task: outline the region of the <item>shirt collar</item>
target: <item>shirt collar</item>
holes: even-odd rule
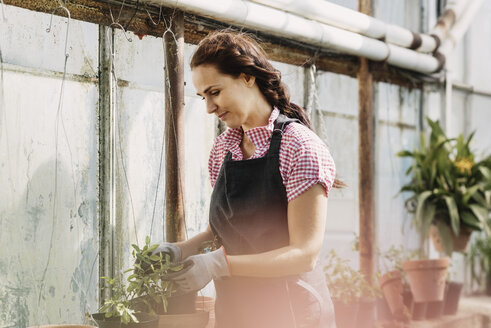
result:
[[[275,107],[272,111],[270,116],[268,120],[268,124],[264,126],[256,127],[245,132],[245,133],[253,143],[257,149],[264,147],[266,143],[268,143],[271,137],[272,133],[274,129],[274,123],[278,117],[280,113],[279,109]],[[243,130],[240,126],[239,128],[228,129],[226,138],[225,139],[225,143],[230,151],[235,152],[240,152],[239,146],[242,139]]]

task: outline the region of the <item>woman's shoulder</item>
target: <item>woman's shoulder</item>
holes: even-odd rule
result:
[[[308,146],[323,147],[327,147],[320,137],[312,130],[306,126],[300,123],[294,122],[291,123],[285,128],[283,136],[284,141],[288,141],[291,147],[296,147],[300,148]]]

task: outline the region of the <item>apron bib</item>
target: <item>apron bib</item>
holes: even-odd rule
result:
[[[280,114],[275,123],[268,153],[265,157],[247,160],[233,161],[231,152],[226,155],[212,193],[209,216],[211,229],[217,239],[225,248],[228,255],[256,254],[287,246],[289,241],[287,214],[287,195],[279,169],[279,152],[283,131],[288,124],[299,121]],[[215,281],[216,293],[215,313],[217,328],[335,328],[333,308],[323,272],[320,267],[310,272],[299,275],[277,278],[263,278],[229,277]]]

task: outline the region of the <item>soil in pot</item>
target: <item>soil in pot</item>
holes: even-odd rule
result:
[[[337,328],[355,328],[356,319],[358,312],[359,306],[359,302],[353,303],[345,303],[337,299],[333,298],[332,300],[334,305],[335,317]]]
[[[356,327],[371,328],[373,327],[375,320],[375,300],[370,298],[361,298],[359,302],[358,313],[356,317]]]
[[[125,324],[121,324],[120,317],[116,317],[106,318],[104,313],[96,313],[91,316],[97,324],[99,328],[155,328],[159,327],[159,319],[157,315],[153,315],[146,313],[136,313],[135,315],[139,321],[138,323],[132,322]]]
[[[411,319],[416,321],[423,320],[426,318],[426,313],[427,303],[425,302],[421,302],[419,303],[414,301],[413,306]]]
[[[464,284],[460,283],[450,281],[450,282],[447,283],[447,287],[445,296],[444,301],[444,307],[443,314],[446,315],[453,315],[457,313],[458,307],[459,302],[463,285]]]
[[[413,296],[415,302],[429,302],[442,301],[444,296],[446,275],[447,268],[449,264],[449,258],[443,258],[441,259],[417,260],[407,261],[403,263],[403,268],[406,273]]]

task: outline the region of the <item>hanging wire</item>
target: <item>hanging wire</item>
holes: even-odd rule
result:
[[[7,20],[5,12],[5,5],[3,0],[0,0],[2,15],[2,20],[5,22]]]
[[[60,92],[56,117],[55,132],[55,172],[54,191],[52,213],[52,227],[50,239],[50,246],[48,252],[48,258],[42,275],[40,288],[38,298],[38,309],[42,308],[40,305],[45,283],[46,274],[50,263],[53,246],[54,232],[57,219],[57,213],[56,208],[57,204],[58,184],[58,136],[59,124],[63,103],[64,89],[66,77],[67,63],[69,55],[67,51],[68,47],[69,30],[71,15],[70,17],[70,12],[65,6],[61,6],[52,11],[50,20],[50,24],[46,31],[47,33],[51,32],[53,16],[55,12],[61,9],[65,11],[67,15],[67,25],[64,50],[65,54],[63,75]]]
[[[114,83],[115,92],[114,99],[114,112],[117,119],[115,120],[117,133],[115,134],[119,150],[119,158],[123,172],[130,200],[130,204],[132,212],[132,216],[134,228],[135,233],[136,243],[139,244],[136,221],[136,217],[134,209],[134,204],[127,173],[126,166],[124,162],[122,145],[121,142],[120,115],[118,110],[119,106],[118,101],[119,94],[118,85],[118,78],[115,71],[115,48],[112,43],[111,33],[112,34],[114,29],[110,28],[116,26],[122,30],[125,37],[128,42],[132,42],[132,39],[127,36],[126,31],[121,24],[113,21],[109,27],[110,27],[107,31],[108,42],[110,53],[110,59],[111,75],[113,79]],[[112,18],[112,12],[111,15]]]
[[[158,22],[155,22],[152,17],[150,13],[147,8],[146,2],[143,2],[144,8],[149,18],[151,23],[155,26],[159,25],[161,21],[162,15],[162,6],[160,6],[158,20]]]

